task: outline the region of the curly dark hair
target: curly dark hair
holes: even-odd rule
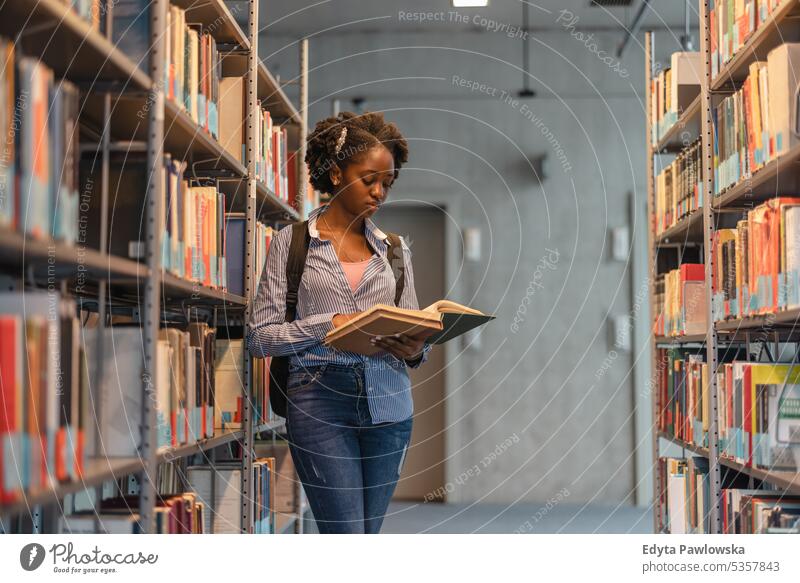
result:
[[[340,112],[337,116],[326,118],[318,122],[308,137],[305,161],[308,166],[310,181],[313,187],[322,193],[333,194],[334,189],[330,179],[330,170],[335,164],[343,171],[349,162],[356,159],[370,149],[380,144],[386,147],[393,156],[395,168],[394,178],[396,179],[400,169],[408,158],[408,144],[394,123],[386,122],[381,112],[367,112],[360,114],[352,112]],[[337,151],[337,144],[345,127],[347,130],[344,142]]]

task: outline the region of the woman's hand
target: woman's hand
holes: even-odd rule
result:
[[[424,339],[411,337],[405,334],[399,334],[392,336],[377,336],[371,339],[372,344],[385,350],[394,356],[399,359],[413,360],[421,354],[424,347]]]
[[[353,313],[340,313],[335,315],[332,319],[332,323],[335,328],[340,326],[363,313],[364,312],[355,312]]]

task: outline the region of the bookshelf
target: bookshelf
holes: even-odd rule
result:
[[[96,312],[99,323],[97,346],[110,341],[110,318],[121,313],[139,322],[144,353],[142,395],[148,394],[147,379],[158,378],[157,340],[161,323],[200,316],[217,328],[242,328],[248,319],[253,288],[254,234],[257,219],[272,224],[301,220],[308,181],[305,163],[296,163],[296,187],[288,203],[255,177],[256,129],[259,104],[270,112],[275,125],[286,129],[289,150],[304,161],[308,75],[307,40],[301,41],[300,110],[291,103],[278,82],[258,56],[258,0],[235,1],[228,5],[222,0],[153,0],[149,5],[150,57],[144,65],[112,43],[113,11],[118,3],[101,4],[99,26],[93,26],[62,0],[7,0],[0,9],[0,35],[15,40],[18,53],[40,59],[59,78],[70,80],[80,89],[80,150],[83,156],[93,152],[105,178],[95,185],[101,204],[100,250],[115,236],[105,225],[114,201],[107,175],[111,158],[121,153],[145,159],[147,180],[143,198],[144,249],[139,261],[101,251],[84,244],[36,238],[0,225],[0,279],[4,291],[21,291],[50,285],[83,308]],[[160,464],[199,459],[213,467],[222,449],[241,451],[241,525],[245,534],[255,515],[253,473],[256,438],[261,435],[275,437],[285,428],[282,419],[254,425],[253,364],[245,349],[241,365],[244,372],[241,429],[215,431],[214,436],[164,449],[157,446],[157,411],[152,399],[142,398],[141,419],[127,419],[131,426],[142,428],[138,457],[89,457],[79,480],[54,481],[24,493],[21,500],[0,504],[0,520],[4,529],[21,515],[28,516],[32,533],[54,533],[64,497],[92,489],[99,495],[104,482],[134,475],[139,486],[138,520],[140,532],[155,533],[155,508],[159,495],[154,481]],[[245,212],[244,293],[239,295],[180,277],[162,266],[162,241],[165,235],[158,227],[166,202],[163,159],[165,153],[185,162],[193,180],[207,181],[228,195],[226,212]],[[166,24],[170,4],[186,11],[187,21],[212,35],[222,59],[223,76],[244,78],[245,116],[243,161],[238,160],[165,93],[163,84],[153,81],[165,78]],[[294,480],[295,513],[278,516],[275,532],[301,532],[307,507],[299,480]],[[247,26],[242,27],[234,16],[246,12]]]
[[[713,1],[699,0],[700,20],[700,95],[678,114],[677,122],[653,143],[651,132],[655,116],[650,92],[656,69],[654,35],[650,31],[645,34],[646,79],[648,95],[646,111],[648,217],[654,217],[656,193],[656,163],[663,156],[673,156],[696,138],[701,138],[703,179],[701,208],[688,214],[658,236],[654,231],[654,222],[649,222],[648,249],[651,307],[650,322],[654,323],[659,316],[655,300],[657,275],[664,272],[670,253],[680,264],[687,249],[700,250],[696,261],[704,264],[703,300],[707,316],[705,332],[673,336],[651,335],[652,387],[659,387],[659,349],[681,347],[687,360],[691,353],[701,357],[707,368],[707,420],[707,448],[684,440],[660,430],[659,389],[654,389],[653,396],[654,532],[665,532],[665,517],[661,515],[661,505],[665,497],[659,460],[664,444],[678,445],[686,455],[707,459],[709,499],[705,508],[709,516],[708,533],[723,533],[724,479],[732,475],[746,480],[747,487],[762,489],[773,495],[800,495],[800,472],[774,470],[740,462],[729,455],[721,442],[722,428],[718,426],[718,415],[724,388],[718,386],[717,372],[727,361],[720,362],[720,355],[733,350],[751,362],[751,345],[771,346],[776,353],[781,343],[797,342],[800,309],[779,309],[774,313],[715,321],[712,282],[718,260],[712,252],[717,232],[736,224],[733,219],[740,218],[759,204],[774,197],[800,192],[800,146],[792,147],[720,192],[715,192],[715,110],[725,98],[741,88],[753,62],[766,60],[768,52],[784,43],[800,41],[797,19],[800,15],[800,1],[784,0],[750,35],[725,64],[720,65],[717,74],[712,76],[712,34],[710,12]]]

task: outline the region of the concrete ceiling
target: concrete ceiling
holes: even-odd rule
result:
[[[450,0],[318,0],[262,0],[259,8],[262,34],[283,35],[298,37],[313,35],[349,34],[363,32],[463,31],[485,29],[491,22],[516,26],[522,26],[523,0],[490,0],[487,7],[453,9]],[[567,10],[577,18],[575,28],[619,29],[621,33],[629,25],[643,0],[631,0],[629,7],[602,8],[590,5],[590,0],[529,0],[529,21],[531,30],[557,30],[563,27],[563,18],[559,21],[561,10]],[[651,0],[641,28],[682,28],[684,20],[684,0]],[[409,14],[439,13],[438,20],[420,22],[412,19]],[[697,1],[693,0],[690,2],[692,27],[697,27]]]

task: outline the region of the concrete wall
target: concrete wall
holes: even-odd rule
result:
[[[366,110],[384,110],[409,139],[411,158],[390,196],[392,200],[445,204],[455,226],[481,228],[484,259],[478,264],[463,262],[457,252],[451,270],[453,289],[450,297],[499,316],[481,333],[479,350],[452,343],[448,376],[448,472],[452,501],[546,501],[566,487],[571,502],[632,503],[634,487],[651,469],[634,467],[634,420],[632,362],[648,366],[646,347],[636,346],[633,354],[616,351],[608,331],[607,316],[637,313],[632,297],[645,280],[632,281],[628,262],[610,259],[609,230],[629,223],[629,195],[641,218],[631,225],[631,241],[642,240],[645,181],[644,105],[639,94],[644,84],[644,50],[635,42],[618,66],[603,64],[597,51],[612,53],[620,33],[596,33],[589,42],[565,29],[538,34],[531,42],[532,87],[539,93],[535,99],[510,104],[502,92],[521,88],[521,40],[494,33],[334,35],[311,39],[310,125],[331,113],[331,99],[342,98],[342,109],[349,109],[352,96],[364,96]],[[297,75],[296,40],[267,34],[263,35],[261,55],[285,81]],[[539,182],[529,160],[546,154],[546,176]],[[477,92],[459,85],[453,76],[487,86]],[[465,479],[457,477],[476,465],[480,471]],[[649,312],[646,303],[637,308],[641,317]]]

